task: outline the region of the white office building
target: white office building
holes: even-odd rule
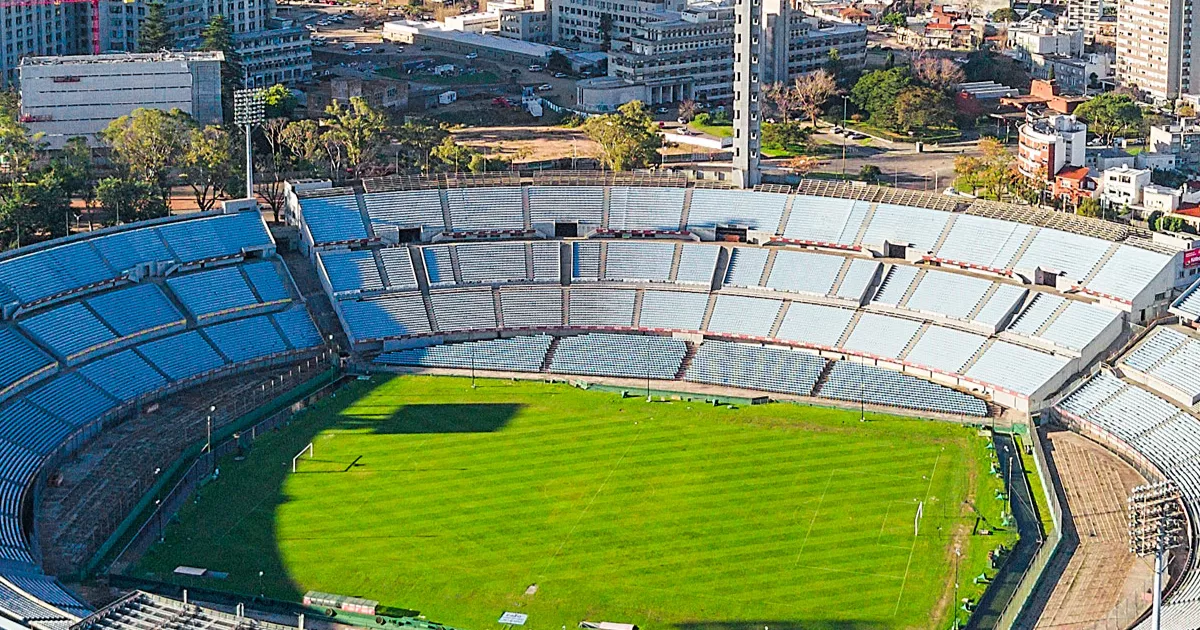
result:
[[[178,109],[190,114],[203,124],[220,124],[222,115],[220,67],[224,55],[219,52],[192,52],[194,53],[116,54],[52,57],[25,57],[19,65],[21,116],[32,132],[45,134],[43,139],[51,149],[61,149],[71,137],[84,137],[93,146],[100,144],[99,135],[111,121],[139,108]]]

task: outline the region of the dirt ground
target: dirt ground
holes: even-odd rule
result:
[[[532,161],[568,157],[594,157],[597,153],[598,145],[592,141],[579,129],[538,126],[505,126],[501,127],[472,127],[454,131],[453,135],[456,141],[495,156],[524,161]]]

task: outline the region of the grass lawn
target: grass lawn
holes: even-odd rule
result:
[[[720,138],[733,136],[732,124],[722,125],[702,125],[692,121],[688,125],[692,130]]]
[[[473,630],[491,628],[504,610],[530,614],[528,629],[555,630],[586,620],[631,622],[646,628],[737,630],[741,628],[868,629],[944,628],[948,626],[955,546],[961,546],[960,596],[981,592],[969,579],[985,570],[987,550],[1014,535],[975,536],[973,528],[997,528],[999,510],[986,442],[973,428],[876,414],[860,424],[857,412],[780,403],[729,410],[688,402],[655,403],[557,384],[480,379],[475,390],[465,378],[409,376],[357,381],[295,420],[289,428],[259,440],[243,461],[222,461],[219,479],[209,484],[130,574],[297,601],[308,588],[371,598],[388,605],[419,610],[430,619]],[[227,580],[172,577],[178,564],[229,572]],[[290,458],[312,440],[316,453],[290,474]],[[917,502],[925,502],[919,536],[913,536]]]

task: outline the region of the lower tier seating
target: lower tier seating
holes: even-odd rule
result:
[[[674,379],[687,352],[686,343],[682,340],[666,337],[596,333],[563,338],[556,349],[549,370],[556,373],[635,378]]]
[[[897,372],[849,361],[838,361],[833,366],[824,384],[818,391],[817,396],[831,399],[884,405],[916,410],[982,417],[987,415],[987,406],[982,400],[937,384]]]
[[[548,335],[527,336],[475,341],[385,352],[377,358],[376,362],[387,365],[412,366],[510,371],[536,372],[540,370],[553,338]]]
[[[810,395],[826,363],[825,359],[815,355],[783,348],[758,346],[719,341],[706,341],[698,349],[685,375],[685,380],[696,382],[804,396]]]

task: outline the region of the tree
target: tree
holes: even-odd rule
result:
[[[55,238],[67,235],[70,216],[70,199],[63,189],[61,180],[51,171],[46,171],[37,178],[20,184],[13,189],[12,193],[0,200],[0,220],[9,241],[18,246],[29,243],[41,237]]]
[[[38,157],[42,147],[41,134],[31,134],[28,129],[20,120],[20,109],[18,95],[13,91],[0,91],[0,155],[5,159],[4,168],[0,168],[0,181],[10,185],[25,181],[30,169]]]
[[[828,53],[825,68],[828,72],[836,77],[837,76],[841,75],[844,68],[844,64],[841,57],[840,52],[837,48],[831,48]]]
[[[120,171],[130,177],[149,180],[164,203],[168,200],[171,184],[171,176],[181,161],[189,133],[196,124],[189,115],[177,109],[167,111],[140,108],[111,122],[101,135],[112,151],[112,160]]]
[[[1003,7],[993,12],[992,16],[992,20],[998,22],[1016,22],[1020,20],[1019,14],[1011,8],[1007,7]]]
[[[240,58],[234,46],[232,27],[223,15],[217,14],[212,17],[201,33],[202,39],[200,50],[223,53],[224,59],[221,68],[222,103],[226,122],[231,122],[233,118],[234,93],[245,86],[246,80]]]
[[[184,179],[191,188],[198,207],[202,212],[212,208],[220,194],[226,192],[226,187],[230,179],[237,171],[233,161],[234,145],[228,132],[219,127],[210,125],[203,128],[194,128],[189,131],[181,162]]]
[[[879,181],[882,175],[882,171],[879,166],[872,164],[866,164],[861,167],[858,178],[866,183],[875,184]]]
[[[907,18],[903,13],[897,12],[891,12],[884,15],[881,19],[882,24],[891,26],[895,28],[903,28],[907,27]]]
[[[657,126],[645,105],[640,101],[634,100],[619,107],[616,113],[590,117],[582,127],[587,136],[601,146],[599,160],[604,167],[617,171],[645,167],[657,161],[658,155],[657,150],[662,145]]]
[[[344,157],[345,166],[355,180],[360,178],[364,170],[373,164],[378,156],[380,149],[389,141],[392,130],[386,115],[372,108],[363,97],[351,97],[348,106],[343,106],[338,100],[326,108],[328,130],[323,135],[331,164],[338,162],[335,153]]]
[[[138,36],[138,42],[139,52],[152,53],[162,50],[169,50],[175,47],[175,38],[174,33],[169,23],[165,5],[161,2],[153,2],[148,5],[146,17],[141,24]]]
[[[1013,166],[1013,155],[995,138],[985,137],[978,142],[979,155],[960,155],[955,160],[956,179],[954,185],[956,189],[975,195],[982,191],[981,197],[996,200],[1001,199],[1020,178]]]
[[[1196,110],[1194,106],[1190,103],[1185,102],[1185,103],[1180,104],[1176,111],[1177,114],[1182,117],[1196,117]]]
[[[613,16],[609,13],[601,13],[599,17],[598,31],[601,39],[601,49],[607,51],[611,49],[612,34],[613,28]]]
[[[1076,214],[1087,217],[1098,218],[1107,218],[1106,213],[1102,207],[1098,199],[1088,197],[1081,200],[1078,204],[1076,210]]]
[[[935,90],[948,91],[965,81],[965,74],[961,67],[950,59],[921,56],[913,61],[912,68],[912,75],[917,82]]]
[[[1139,128],[1143,118],[1142,110],[1133,98],[1125,94],[1103,93],[1079,105],[1074,112],[1078,119],[1088,124],[1089,130],[1111,143],[1116,136]]]
[[[689,122],[695,117],[700,110],[697,102],[692,99],[685,99],[680,104],[678,110],[679,117]]]
[[[119,223],[160,217],[168,214],[167,207],[150,183],[142,180],[114,177],[106,177],[97,183],[97,197],[100,204],[114,214],[114,223]]]
[[[445,165],[446,170],[457,172],[470,170],[472,159],[477,156],[477,152],[465,145],[458,144],[451,136],[446,136],[438,146],[433,148],[432,155]]]
[[[277,117],[266,120],[260,127],[260,134],[268,150],[255,152],[255,167],[258,174],[256,178],[258,195],[264,200],[272,211],[275,222],[279,222],[281,213],[285,202],[285,192],[284,183],[293,164],[290,152],[282,140],[289,121],[285,118]]]
[[[763,91],[763,97],[771,106],[771,111],[779,117],[780,122],[787,125],[790,121],[791,112],[798,107],[797,94],[793,88],[781,82],[776,82],[767,85]]]
[[[50,164],[51,171],[59,178],[68,197],[78,197],[82,199],[89,210],[88,219],[91,230],[91,209],[95,200],[95,173],[92,150],[84,137],[73,137],[68,140],[59,154]]]
[[[428,165],[432,149],[440,144],[444,138],[449,136],[449,132],[440,126],[421,120],[409,119],[406,123],[395,130],[395,148],[397,152],[404,156],[404,165],[408,167],[424,167]]]
[[[792,90],[795,94],[795,101],[798,108],[808,116],[813,126],[817,126],[817,120],[825,104],[837,91],[837,86],[833,75],[825,70],[817,70],[800,75],[795,80]]]
[[[260,96],[264,101],[266,118],[290,118],[298,105],[297,99],[290,89],[281,84],[275,84],[260,91]]]
[[[776,148],[785,150],[806,149],[810,137],[812,133],[812,128],[805,127],[800,123],[793,122],[791,123],[765,123],[762,128],[762,143],[764,147]]]
[[[551,52],[546,64],[546,69],[552,72],[568,73],[573,70],[569,59],[559,51],[556,50]]]
[[[906,132],[944,126],[952,121],[955,112],[953,106],[944,92],[924,87],[911,87],[906,89],[897,96],[894,104],[896,124],[900,129]]]
[[[280,133],[280,141],[291,153],[300,166],[304,167],[314,175],[324,171],[327,167],[325,150],[320,125],[316,120],[306,119],[288,123]]]
[[[911,81],[902,67],[893,69],[868,72],[858,79],[851,91],[851,98],[858,107],[869,114],[872,123],[887,128],[897,128],[895,106],[897,97],[910,85]]]

